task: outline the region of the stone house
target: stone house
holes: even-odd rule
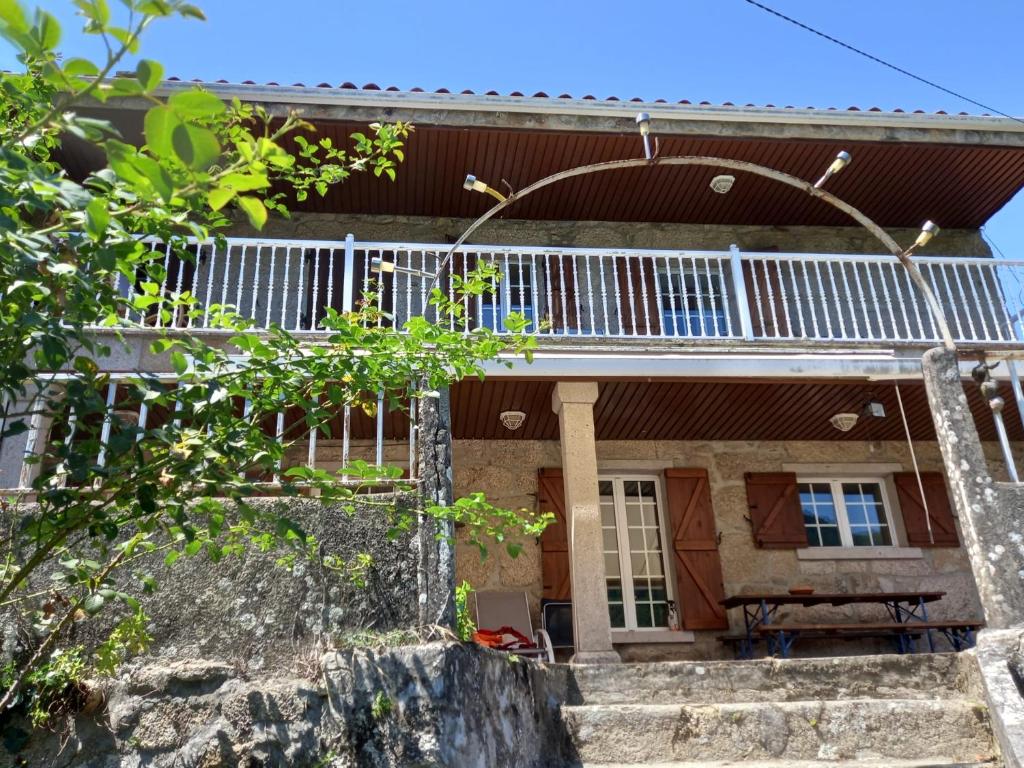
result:
[[[497,549],[486,559],[460,541],[456,574],[477,589],[524,590],[539,621],[542,601],[573,601],[577,653],[633,659],[708,658],[730,654],[715,638],[743,627],[741,615],[718,604],[726,595],[806,586],[832,592],[944,591],[933,616],[980,619],[980,604],[946,485],[921,377],[920,355],[940,341],[939,330],[903,269],[873,236],[840,211],[801,190],[710,164],[629,168],[573,178],[539,191],[486,222],[454,255],[442,278],[490,261],[505,275],[492,297],[464,301],[469,325],[503,331],[507,312],[521,312],[541,337],[535,362],[491,367],[487,380],[459,382],[450,393],[454,492],[483,491],[495,505],[555,512],[558,522],[514,558]],[[1020,350],[1021,262],[995,259],[980,229],[1024,184],[1024,129],[1010,119],[948,114],[630,102],[611,99],[385,90],[376,88],[207,83],[212,92],[262,104],[277,115],[296,108],[337,144],[370,121],[404,120],[416,126],[396,183],[357,176],[322,198],[312,197],[257,235],[239,224],[226,252],[197,242],[195,264],[169,259],[166,290],[191,289],[202,301],[232,303],[259,326],[274,323],[314,337],[326,307],[342,310],[370,287],[376,260],[400,268],[382,275],[381,305],[399,323],[423,311],[429,278],[455,241],[494,201],[462,186],[469,173],[506,195],[562,169],[644,155],[635,115],[647,111],[659,156],[708,156],[761,164],[813,182],[842,150],[854,161],[826,189],[865,212],[902,245],[911,245],[928,218],[943,228],[916,256],[965,358]],[[376,421],[354,412],[342,437],[295,445],[289,460],[332,468],[355,456],[407,465],[413,453],[407,416],[382,413]],[[991,414],[967,374],[964,382],[996,478],[1009,473]],[[111,363],[114,370],[169,370],[145,351],[144,333]],[[129,136],[141,137],[142,104],[128,100],[103,110]],[[0,458],[0,487],[24,487],[23,444]],[[1003,364],[1005,421],[1016,452],[1024,433]],[[88,168],[92,159],[71,142],[61,159],[73,173]]]

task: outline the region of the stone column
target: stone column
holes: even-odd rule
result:
[[[941,347],[925,353],[922,366],[929,403],[950,488],[989,629],[1004,629],[1024,625],[1024,516],[1023,486],[993,482],[963,388],[956,354]]]
[[[552,409],[559,417],[563,480],[570,563],[575,649],[571,664],[619,662],[620,658],[612,644],[605,576],[593,409],[598,396],[598,385],[594,382],[558,382],[553,392]]]
[[[454,599],[455,571],[454,528],[450,521],[440,522],[421,514],[418,523],[417,545],[419,549],[418,580],[420,623],[424,625],[434,624],[454,629],[456,624]],[[440,391],[439,396],[423,398],[419,406],[418,433],[420,492],[423,504],[449,506],[453,503],[452,453],[449,392],[447,388]]]

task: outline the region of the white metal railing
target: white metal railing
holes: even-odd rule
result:
[[[745,253],[738,251],[640,250],[487,246],[464,246],[445,265],[437,285],[455,299],[451,275],[465,275],[480,264],[493,264],[504,277],[490,295],[462,297],[467,330],[485,327],[504,333],[508,313],[521,313],[541,337],[701,339],[924,344],[941,340],[926,305],[903,268],[894,257],[791,253]],[[259,328],[279,327],[298,332],[322,332],[329,308],[342,313],[372,293],[387,319],[399,327],[411,317],[430,312],[428,288],[450,247],[445,245],[354,241],[351,235],[344,241],[269,240],[229,238],[225,248],[189,240],[190,259],[182,259],[158,242],[150,246],[163,251],[165,276],[156,296],[189,292],[203,310],[163,317],[161,297],[144,311],[126,311],[123,319],[136,325],[208,329],[211,306],[229,305]],[[971,344],[1020,343],[1014,323],[1024,307],[1024,261],[983,258],[915,257],[937,297],[957,342]],[[379,275],[371,269],[375,258],[405,269]],[[125,294],[140,289],[122,278],[120,288]]]
[[[375,470],[385,467],[403,469],[403,482],[416,482],[420,446],[418,439],[421,403],[412,398],[403,409],[390,411],[387,399],[379,394],[373,418],[349,406],[338,407],[335,418],[315,431],[305,426],[303,417],[284,404],[275,412],[261,415],[262,429],[285,450],[272,472],[249,471],[242,475],[257,487],[278,487],[282,481],[282,473],[290,467],[299,466],[338,472],[342,482],[374,486],[391,484],[392,480]],[[10,413],[29,412],[28,427],[20,447],[21,459],[17,464],[0,464],[0,492],[29,492],[40,475],[45,487],[63,487],[68,481],[67,473],[61,466],[52,464],[47,455],[47,444],[58,439],[69,445],[81,437],[74,409],[60,414],[44,414],[42,406],[44,400],[59,399],[68,376],[57,377],[44,393],[27,402],[10,404]],[[94,461],[99,468],[107,463],[107,449],[115,429],[136,428],[136,440],[142,440],[142,430],[158,428],[173,421],[180,426],[181,418],[176,411],[154,415],[145,402],[130,398],[130,388],[123,382],[130,374],[113,374],[104,391],[105,409],[99,432],[99,448]],[[248,399],[235,404],[244,417],[251,417],[252,403]],[[344,470],[355,467],[355,461],[369,466],[362,474],[348,474]]]

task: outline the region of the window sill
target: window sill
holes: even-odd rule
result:
[[[612,643],[617,644],[658,644],[681,643],[694,643],[696,639],[694,633],[690,631],[656,630],[612,630]]]
[[[830,560],[882,560],[921,559],[923,555],[922,550],[916,547],[809,547],[796,550],[798,559],[811,561]]]

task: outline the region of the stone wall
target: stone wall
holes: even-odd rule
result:
[[[381,509],[367,506],[350,515],[337,506],[323,504],[315,499],[297,497],[285,499],[252,499],[253,506],[287,516],[321,543],[322,552],[334,554],[346,562],[360,552],[372,555],[373,563],[365,573],[366,587],[356,586],[348,576],[326,568],[321,562],[298,557],[291,572],[275,562],[287,551],[283,549],[262,552],[251,546],[241,556],[229,556],[214,564],[202,553],[191,558],[183,557],[170,567],[164,564],[162,551],[134,563],[130,573],[117,574],[117,584],[128,593],[139,594],[141,584],[132,574],[150,573],[160,585],[157,594],[141,596],[154,640],[149,656],[158,659],[199,659],[228,664],[246,672],[271,669],[279,673],[305,668],[340,636],[365,629],[384,631],[418,625],[417,551],[411,532],[392,540],[385,538],[389,525]],[[76,630],[73,641],[89,645],[102,638],[117,614],[113,612]],[[40,573],[39,583],[47,584],[48,573]]]
[[[499,219],[487,222],[470,238],[473,243],[573,247],[613,247],[617,248],[727,250],[732,243],[747,251],[778,249],[783,252],[861,254],[885,253],[883,246],[860,227],[822,227],[678,224]],[[350,232],[360,241],[446,243],[459,236],[473,220],[442,217],[386,216],[295,213],[291,219],[273,218],[259,235],[242,222],[231,231],[234,235],[276,238],[342,240]],[[945,230],[921,254],[930,255],[989,257],[992,252],[978,230]],[[893,229],[889,233],[901,243],[912,243],[918,234],[916,230]]]
[[[558,714],[558,704],[568,699],[569,670],[510,660],[506,655],[471,644],[433,643],[385,649],[333,652],[316,658],[311,676],[301,678],[273,668],[250,677],[229,665],[200,659],[148,660],[125,669],[118,680],[103,685],[106,707],[71,720],[61,735],[43,730],[30,734],[25,723],[8,723],[0,748],[0,764],[46,768],[171,768],[287,766],[302,768],[401,768],[436,766],[459,768],[556,768],[564,765],[571,748]]]
[[[798,584],[811,584],[821,591],[883,591],[924,588],[948,592],[946,597],[929,607],[934,617],[980,618],[982,614],[965,548],[921,549],[920,556],[907,559],[799,560],[796,550],[757,549],[752,537],[743,474],[747,472],[797,471],[811,464],[837,472],[871,474],[913,469],[908,449],[902,442],[736,442],[608,441],[596,443],[601,470],[660,473],[666,467],[704,467],[710,474],[712,502],[717,524],[726,594],[767,589],[784,590]],[[558,441],[455,441],[455,496],[482,490],[493,503],[511,508],[536,509],[537,468],[561,466]],[[457,553],[457,578],[467,580],[477,589],[526,590],[536,615],[542,590],[540,545],[529,540],[516,560],[496,547],[483,561],[476,549],[461,541]],[[714,658],[724,652],[714,638],[719,632],[698,632],[696,643],[618,647],[627,659],[668,658]],[[921,471],[942,471],[942,464],[936,443],[916,444]],[[820,610],[817,617],[884,619],[881,612],[852,608]],[[888,491],[897,541],[906,541],[894,491]],[[1001,473],[998,445],[985,445],[993,472]],[[733,631],[742,627],[742,617],[735,610],[730,617]],[[854,644],[837,646],[837,651],[854,650]]]

